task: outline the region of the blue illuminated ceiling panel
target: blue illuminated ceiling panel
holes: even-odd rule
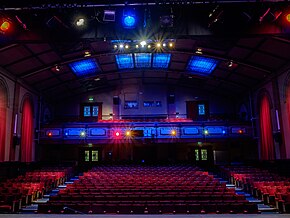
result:
[[[134,54],[135,58],[135,67],[138,68],[150,68],[151,66],[151,58],[152,54],[150,53],[136,53]]]
[[[170,62],[171,54],[161,53],[155,53],[153,57],[153,66],[151,67],[156,68],[168,68],[169,62]]]
[[[115,55],[115,56],[118,68],[121,69],[125,69],[134,68],[133,58],[132,54],[119,54]]]
[[[96,73],[101,71],[100,68],[94,59],[85,59],[87,60],[83,60],[70,63],[69,65],[72,71],[79,77],[83,77],[88,76],[95,75]]]
[[[187,66],[187,70],[188,70],[194,73],[207,74],[209,74],[216,68],[218,61],[214,59],[205,57],[196,56],[192,56],[192,57],[189,62]]]

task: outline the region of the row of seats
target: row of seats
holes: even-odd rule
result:
[[[276,174],[263,169],[241,166],[229,166],[225,167],[221,167],[222,171],[226,173],[229,178],[238,186],[242,187],[248,192],[252,194],[253,196],[263,200],[264,203],[270,205],[274,206],[281,212],[290,213],[290,179]]]
[[[69,172],[71,169],[67,168],[65,169],[59,169],[59,171],[55,171],[55,169],[51,171],[44,171],[42,170],[38,171],[26,172],[25,175],[21,175],[16,178],[7,180],[1,183],[0,184],[0,212],[5,212],[9,213],[14,212],[18,212],[22,207],[30,204],[37,199],[43,197],[44,194],[49,192],[55,187],[65,182]]]
[[[52,196],[47,204],[40,205],[39,210],[40,213],[58,213],[65,212],[62,208],[70,207],[72,211],[77,211],[82,208],[78,207],[80,201],[86,202],[87,206],[86,209],[80,210],[84,213],[104,213],[110,211],[110,213],[117,213],[121,211],[128,213],[156,213],[152,211],[161,211],[161,213],[199,213],[203,210],[207,212],[218,212],[217,205],[221,207],[223,213],[229,213],[232,206],[234,212],[238,213],[248,211],[257,212],[257,206],[248,202],[243,195],[239,195],[235,194],[234,190],[226,188],[225,184],[220,182],[207,172],[202,171],[198,168],[187,165],[180,165],[164,167],[141,166],[129,166],[102,166],[96,167],[80,176],[73,184],[68,184],[66,189],[60,191],[57,196]],[[152,204],[156,210],[149,210]],[[244,209],[248,207],[252,209]]]

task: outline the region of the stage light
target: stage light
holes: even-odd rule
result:
[[[147,45],[146,41],[141,41],[140,44],[142,47],[145,47],[146,43]]]
[[[129,45],[125,45],[125,49],[128,49],[129,47]]]
[[[120,44],[119,47],[121,49],[125,48],[124,47],[124,44]]]
[[[116,137],[119,137],[121,135],[120,132],[116,131],[115,134]]]
[[[170,49],[171,48],[173,47],[173,43],[170,42],[169,45]]]
[[[161,43],[157,43],[156,46],[158,48],[162,47],[161,46]]]
[[[165,47],[166,47],[166,43],[163,43],[162,46]]]
[[[176,130],[172,130],[171,132],[171,136],[176,136],[177,132],[176,134]]]
[[[69,64],[69,65],[71,69],[76,75],[76,76],[81,77],[87,76],[94,75],[98,72],[100,72],[100,68],[98,64],[96,63],[95,59],[86,59],[88,60],[83,60],[74,62]]]
[[[238,132],[239,134],[243,134],[243,130],[241,129],[239,129]]]
[[[210,74],[216,67],[218,63],[218,61],[212,58],[196,56],[192,56],[192,57],[189,62],[187,68],[187,70],[191,71],[193,73]]]
[[[151,47],[150,43],[147,47],[149,50]]]
[[[81,27],[85,25],[85,19],[83,18],[78,18],[75,23],[77,27]]]
[[[226,131],[224,130],[223,129],[222,134],[226,134]]]
[[[208,130],[204,130],[204,135],[208,135],[209,133],[209,131]]]
[[[85,131],[81,131],[80,134],[81,137],[85,137],[86,136],[86,132]]]
[[[127,137],[131,136],[131,131],[129,130],[126,131],[126,135]]]
[[[1,23],[0,29],[2,30],[0,31],[6,32],[10,29],[11,25],[11,23],[9,21],[5,20],[4,19]]]
[[[122,23],[124,28],[131,29],[135,28],[136,24],[136,14],[134,10],[124,10],[123,12]]]
[[[290,23],[290,14],[289,12],[286,16],[286,21]]]
[[[48,132],[47,136],[48,134],[48,137],[52,137],[52,132]]]
[[[134,47],[139,48],[139,45],[138,44]]]

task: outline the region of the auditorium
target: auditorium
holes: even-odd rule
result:
[[[17,0],[1,2],[0,8],[0,218],[33,217],[77,217],[81,215],[106,218],[113,217],[173,217],[178,218],[193,217],[224,218],[243,217],[289,217],[290,211],[290,3],[286,0],[214,0],[71,0]]]

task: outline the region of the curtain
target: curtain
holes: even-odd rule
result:
[[[5,157],[5,145],[6,127],[6,107],[7,103],[6,94],[4,89],[0,87],[0,123],[0,162],[4,161]]]
[[[264,94],[260,102],[260,129],[261,133],[260,135],[261,141],[260,139],[261,145],[261,159],[264,160],[273,160],[275,159],[274,150],[274,145],[272,127],[271,119],[270,104],[268,96]]]
[[[286,93],[286,102],[287,112],[288,122],[289,128],[290,126],[290,84],[289,81],[287,86]]]
[[[33,134],[33,113],[32,104],[29,98],[26,98],[23,103],[22,117],[21,136],[21,161],[24,162],[31,162],[32,160],[32,154]]]

